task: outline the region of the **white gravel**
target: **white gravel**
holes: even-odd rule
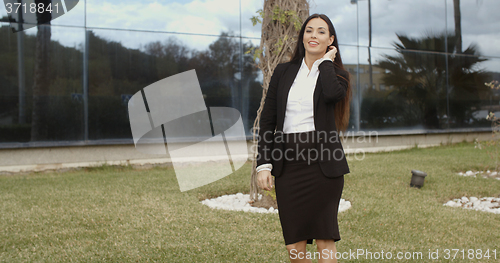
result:
[[[261,213],[278,213],[278,210],[272,207],[268,209],[255,207],[252,207],[249,202],[250,200],[250,195],[248,194],[237,193],[232,195],[226,195],[211,199],[206,199],[200,202],[212,208],[236,211],[254,212]],[[339,212],[343,212],[351,207],[351,203],[341,198],[339,206]],[[259,195],[259,199],[263,196]]]
[[[469,176],[474,177],[481,176],[484,178],[494,178],[498,180],[500,180],[500,175],[497,171],[493,171],[487,170],[486,172],[480,171],[472,172],[474,171],[468,170],[470,171],[456,173],[461,176]]]
[[[465,209],[469,209],[479,211],[492,212],[490,213],[500,214],[500,198],[488,197],[481,198],[473,197],[469,198],[465,196],[460,199],[456,199],[448,201],[444,206],[457,207],[461,207]],[[486,172],[480,171],[475,171],[467,170],[469,171],[456,173],[459,175],[464,176],[490,178],[500,180],[500,173],[496,171],[492,171],[488,170]]]
[[[500,198],[490,197],[484,197],[480,199],[474,196],[468,197],[464,196],[459,199],[454,199],[447,202],[445,206],[457,207],[461,207],[466,209],[470,209],[478,211],[490,212],[491,213],[500,214]],[[500,180],[500,174],[496,171],[491,171],[489,170],[485,172],[481,171],[474,172],[470,170],[464,173],[459,171],[458,175],[463,176],[479,177],[488,178],[492,178]]]
[[[464,196],[460,199],[456,199],[448,201],[444,206],[457,207],[461,207],[465,209],[470,209],[478,211],[482,211],[489,212],[497,214],[500,214],[500,198],[488,197],[481,198],[473,197],[468,198]]]

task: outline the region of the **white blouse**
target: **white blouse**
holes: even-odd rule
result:
[[[319,74],[319,65],[325,60],[333,61],[330,59],[321,58],[314,62],[310,71],[307,66],[304,59],[292,85],[290,89],[287,101],[284,123],[283,131],[285,134],[292,133],[315,131],[314,120],[314,107],[313,96]],[[272,170],[272,164],[263,164],[256,168],[257,172],[264,170]]]

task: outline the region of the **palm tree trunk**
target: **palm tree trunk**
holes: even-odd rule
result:
[[[455,30],[455,34],[457,38],[457,42],[456,47],[457,48],[456,52],[458,53],[462,53],[462,40],[461,21],[461,15],[460,4],[460,0],[455,0],[453,1],[454,7],[454,12]]]
[[[257,132],[260,125],[260,118],[267,92],[269,82],[276,66],[280,63],[287,62],[291,59],[296,43],[299,30],[295,28],[293,19],[298,18],[301,24],[309,15],[309,4],[307,0],[264,0],[262,23],[262,32],[260,48],[262,52],[259,57],[259,62],[258,66],[263,74],[263,91],[260,106],[257,112],[257,116],[254,122],[253,130]],[[253,201],[257,200],[257,194],[259,191],[257,183],[256,168],[256,151],[254,154],[251,177],[250,194]],[[283,23],[278,20],[273,20],[273,14],[277,9],[282,12],[287,11],[291,11],[295,12],[295,16],[288,17],[287,21]],[[254,133],[253,141],[254,145],[253,149],[257,149],[257,140]]]

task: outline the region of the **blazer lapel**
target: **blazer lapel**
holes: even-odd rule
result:
[[[320,80],[321,71],[318,76],[318,77],[315,88],[313,95],[313,111],[315,117],[316,115],[318,102],[322,88]]]
[[[286,71],[284,78],[284,82],[282,87],[281,96],[282,94],[281,113],[281,120],[277,122],[282,124],[280,125],[283,125],[284,120],[285,116],[287,101],[289,93],[289,92],[298,72],[300,68],[300,64],[292,63],[290,63],[290,65]]]

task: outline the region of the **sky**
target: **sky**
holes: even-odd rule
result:
[[[145,0],[141,1],[123,0],[81,0],[79,4],[67,14],[52,21],[53,27],[52,38],[67,46],[77,46],[84,42],[84,23],[98,35],[109,40],[117,41],[130,48],[140,48],[151,41],[163,41],[173,36],[191,49],[204,50],[214,41],[221,32],[231,31],[233,35],[240,36],[240,19],[241,31],[245,41],[251,41],[257,46],[260,42],[260,25],[253,26],[250,20],[263,5],[263,0],[241,0],[241,18],[239,0]],[[397,40],[396,33],[404,33],[412,37],[419,37],[434,33],[443,33],[445,28],[454,31],[453,0],[371,0],[372,20],[372,54],[374,62],[383,54],[395,54],[392,45]],[[366,63],[368,56],[367,47],[361,47],[358,52],[356,45],[368,46],[368,0],[359,0],[358,4],[351,4],[351,0],[311,0],[310,13],[324,13],[330,17],[336,28],[344,63]],[[464,48],[471,44],[477,44],[482,55],[491,57],[489,61],[482,64],[490,70],[500,71],[500,17],[496,13],[500,8],[500,0],[461,0],[463,44]],[[6,9],[2,6],[0,10],[0,16],[6,15]],[[28,34],[36,34],[36,28],[27,31]],[[87,13],[85,18],[85,2]],[[137,32],[143,30],[151,32]]]

